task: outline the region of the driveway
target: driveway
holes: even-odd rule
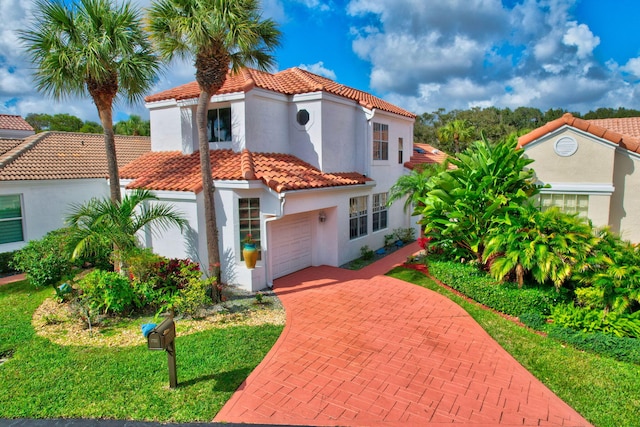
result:
[[[277,280],[274,287],[287,312],[287,323],[282,335],[263,361],[241,386],[217,415],[214,421],[325,426],[436,426],[450,424],[477,426],[590,426],[588,422],[556,396],[507,353],[459,306],[434,291],[381,275],[420,249],[414,243],[358,272],[325,266],[309,268]]]

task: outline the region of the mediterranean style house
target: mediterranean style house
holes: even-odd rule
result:
[[[34,134],[35,132],[32,126],[24,119],[18,115],[14,115],[0,114],[0,144],[2,144],[2,139],[22,139]],[[2,152],[2,146],[0,146],[0,155]]]
[[[310,266],[325,265],[338,266],[360,256],[362,247],[376,249],[384,245],[385,237],[397,228],[418,228],[416,220],[402,210],[402,203],[386,206],[389,189],[411,164],[414,114],[376,97],[298,68],[293,68],[273,74],[248,68],[229,75],[224,85],[209,101],[208,132],[220,241],[223,281],[254,291],[270,286],[274,279]],[[192,259],[208,267],[204,227],[203,201],[195,114],[199,91],[197,84],[193,82],[146,97],[146,106],[150,110],[152,151],[121,169],[121,183],[126,190],[141,188],[153,190],[162,200],[170,202],[188,218],[190,228],[183,232],[175,228],[158,236],[145,234],[145,244],[161,255]],[[259,257],[256,268],[248,269],[242,258],[242,241],[248,233],[258,243]]]
[[[590,219],[595,227],[609,226],[627,240],[640,243],[640,216],[635,214],[640,211],[640,197],[637,190],[640,186],[640,117],[590,120],[584,120],[567,113],[562,117],[546,124],[519,138],[518,146],[524,148],[526,157],[536,160],[532,165],[539,183],[550,185],[539,194],[542,210],[554,205],[567,212],[573,212]]]
[[[39,239],[48,232],[62,227],[71,205],[84,203],[94,197],[109,197],[107,162],[103,135],[61,132],[44,132],[21,139],[0,139],[0,252],[8,252],[22,248],[30,240]],[[150,151],[150,139],[146,137],[115,136],[118,162],[120,168],[144,153]]]

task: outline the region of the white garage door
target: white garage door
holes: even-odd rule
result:
[[[273,270],[273,279],[278,278],[310,266],[312,262],[311,243],[312,245],[311,230],[311,223],[308,215],[299,215],[273,222],[271,234],[271,255]]]

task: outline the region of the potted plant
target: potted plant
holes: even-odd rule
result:
[[[245,263],[247,268],[251,269],[255,268],[258,256],[258,251],[256,247],[256,243],[253,239],[250,233],[245,236],[243,243],[243,249],[242,251]]]

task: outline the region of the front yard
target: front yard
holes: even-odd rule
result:
[[[59,333],[53,341],[37,334],[32,323],[32,315],[52,293],[51,287],[36,290],[25,281],[0,287],[0,358],[9,358],[0,367],[0,418],[93,418],[171,421],[210,421],[241,383],[264,357],[281,333],[283,325],[270,323],[251,324],[251,316],[229,316],[230,320],[198,329],[194,325],[190,333],[177,321],[178,336],[176,340],[178,386],[175,390],[168,387],[167,355],[161,351],[149,351],[141,334],[131,342],[117,345],[107,337],[119,334],[115,327],[94,333],[102,337],[92,344]],[[144,319],[137,319],[131,328],[138,331]]]

